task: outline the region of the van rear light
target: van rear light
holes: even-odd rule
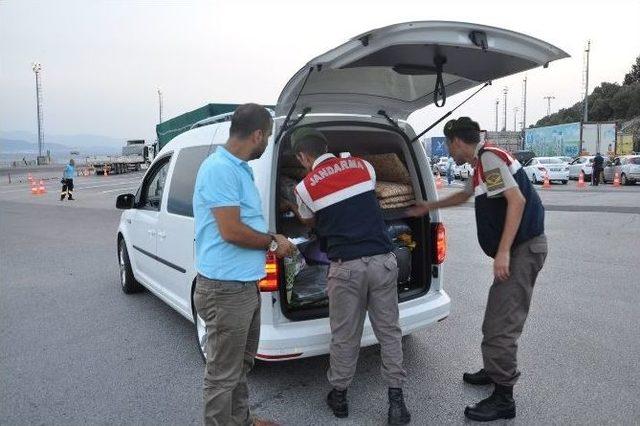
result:
[[[278,277],[279,273],[278,266],[278,262],[275,254],[269,251],[266,256],[266,262],[265,267],[266,277],[259,282],[259,290],[262,292],[271,292],[278,291],[279,285],[279,281]]]
[[[433,262],[436,264],[441,264],[445,261],[446,257],[447,247],[446,236],[446,232],[445,227],[443,223],[435,223],[433,226],[433,243],[434,251],[433,249],[434,257]]]

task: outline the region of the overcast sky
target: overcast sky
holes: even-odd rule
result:
[[[289,78],[310,59],[368,30],[400,22],[423,20],[447,20],[473,22],[514,30],[542,39],[568,52],[573,57],[552,63],[549,68],[529,71],[527,124],[533,123],[546,114],[545,95],[553,95],[552,110],[570,106],[581,98],[583,52],[588,39],[592,40],[590,89],[604,81],[621,82],[640,52],[640,1],[470,1],[346,1],[167,1],[52,1],[0,0],[0,130],[36,131],[34,75],[30,64],[37,59],[42,65],[45,132],[51,134],[96,134],[127,139],[139,137],[153,139],[158,116],[157,88],[161,86],[164,96],[164,117],[168,118],[211,102],[242,103],[252,101],[267,104],[274,103]],[[508,104],[508,128],[513,128],[513,106],[521,104],[523,74],[497,81],[453,115],[469,115],[478,119],[483,128],[493,130],[495,101],[505,85],[510,88]],[[409,120],[419,131],[445,111],[431,106],[414,114]],[[448,99],[448,108],[466,96],[458,95]],[[441,125],[430,134],[441,135]]]

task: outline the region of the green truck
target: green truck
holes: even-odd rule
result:
[[[167,143],[180,134],[205,123],[207,124],[212,122],[229,120],[232,114],[240,104],[215,104],[211,103],[199,108],[180,115],[156,125],[156,131],[158,143],[157,152],[159,152]],[[275,107],[265,105],[266,108],[275,109]]]

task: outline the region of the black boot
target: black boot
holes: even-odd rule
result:
[[[516,409],[515,402],[513,398],[513,386],[508,386],[496,385],[495,389],[492,395],[473,406],[466,407],[465,412],[465,416],[470,419],[483,422],[487,421],[491,421],[499,419],[510,419],[516,417]]]
[[[346,397],[347,393],[346,389],[341,391],[334,388],[330,392],[327,396],[327,403],[332,410],[334,415],[339,418],[344,418],[348,417],[348,405]]]
[[[404,402],[403,396],[403,392],[401,388],[389,388],[388,393],[389,400],[388,421],[388,425],[403,425],[408,424],[411,420],[411,416]]]
[[[493,384],[493,380],[488,376],[484,368],[475,373],[463,373],[463,381],[469,384],[474,385],[486,385]]]

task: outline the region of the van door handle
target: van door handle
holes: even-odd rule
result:
[[[166,238],[166,233],[163,231],[158,231],[157,234],[159,238],[164,239]]]

